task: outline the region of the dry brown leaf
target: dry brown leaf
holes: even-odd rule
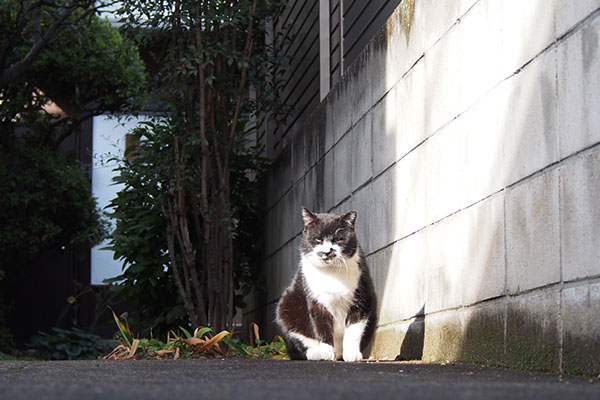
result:
[[[224,337],[229,334],[229,332],[225,330],[218,334],[213,337],[205,343],[197,350],[193,353],[196,354],[201,353],[211,348],[216,344]]]
[[[172,353],[176,350],[170,349],[162,349],[164,350],[160,350],[156,351],[156,354],[163,355]]]
[[[259,330],[259,326],[256,323],[252,322],[250,324],[250,344],[253,345],[256,343],[256,339],[260,340]]]
[[[203,344],[207,341],[205,340],[200,338],[194,337],[186,339],[182,340],[185,341],[183,342],[189,345],[194,345]]]
[[[129,351],[128,347],[122,344],[114,348],[111,353],[104,357],[104,359],[113,360],[119,360],[123,359],[123,358],[120,353]]]
[[[180,353],[180,349],[178,346],[175,351],[175,354],[173,359],[175,360],[179,359]]]
[[[132,345],[130,349],[129,350],[129,354],[125,357],[128,359],[132,358],[137,350],[137,348],[139,344],[139,339],[134,339],[132,343]]]

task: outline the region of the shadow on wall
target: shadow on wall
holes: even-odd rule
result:
[[[409,325],[407,329],[401,345],[399,354],[396,356],[395,361],[400,361],[421,360],[423,357],[425,330],[425,316],[424,314],[425,306],[424,304],[419,313]]]

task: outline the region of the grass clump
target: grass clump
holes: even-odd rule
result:
[[[277,335],[270,344],[260,339],[258,325],[251,323],[251,340],[254,344],[244,344],[236,337],[234,332],[223,331],[216,333],[209,327],[198,327],[192,332],[180,326],[178,332],[170,331],[165,342],[154,338],[135,338],[126,319],[124,323],[113,311],[113,316],[119,329],[118,335],[120,344],[103,358],[109,360],[146,359],[180,359],[233,357],[244,358],[288,358],[283,339]]]

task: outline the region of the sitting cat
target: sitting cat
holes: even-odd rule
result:
[[[360,361],[363,357],[362,352],[371,339],[376,326],[376,300],[373,286],[362,251],[359,246],[355,231],[356,212],[352,211],[342,215],[326,214],[316,214],[303,207],[304,229],[300,244],[301,262],[291,285],[286,289],[278,304],[277,311],[277,322],[283,330],[286,346],[291,359]]]

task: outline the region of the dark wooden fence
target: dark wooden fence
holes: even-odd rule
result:
[[[303,121],[316,107],[320,103],[322,90],[320,61],[322,57],[329,57],[329,77],[326,81],[329,87],[324,88],[326,92],[340,81],[346,69],[351,65],[399,4],[402,0],[329,0],[328,9],[329,17],[325,25],[320,19],[320,0],[291,0],[285,11],[274,23],[274,37],[281,45],[280,52],[289,58],[289,68],[281,72],[280,78],[283,82],[281,95],[284,101],[294,109],[293,116],[283,124],[270,121],[264,124],[266,132],[267,155],[275,158]],[[321,55],[320,33],[329,35],[328,54]]]

